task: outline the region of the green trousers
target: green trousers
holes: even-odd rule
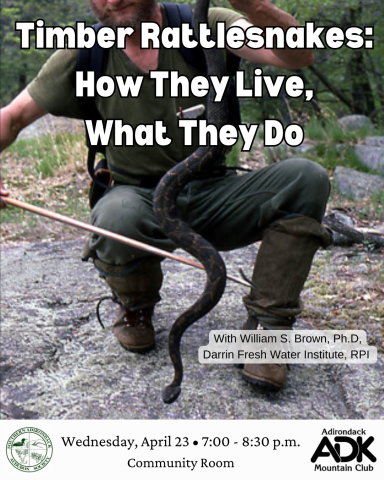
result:
[[[330,184],[327,174],[323,168],[316,163],[303,159],[290,159],[250,173],[238,175],[232,171],[223,177],[194,181],[186,186],[178,198],[178,207],[184,221],[209,241],[220,251],[227,251],[246,246],[262,239],[264,230],[273,222],[287,215],[296,214],[307,216],[321,223],[330,191]],[[94,208],[91,215],[91,223],[98,226],[168,251],[173,251],[177,247],[162,232],[154,219],[153,208],[153,198],[154,190],[128,185],[120,185],[110,189]],[[148,257],[148,253],[93,234],[88,244],[99,260],[110,265],[125,266],[143,258]]]

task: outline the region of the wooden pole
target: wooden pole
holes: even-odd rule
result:
[[[141,250],[146,251],[159,256],[169,258],[202,270],[205,270],[203,265],[183,257],[146,244],[108,230],[93,226],[93,225],[41,208],[31,204],[13,199],[7,196],[0,196],[1,200],[5,203],[31,212],[71,226],[115,240],[124,244],[132,246]],[[249,287],[250,286],[245,280],[228,275],[227,278],[228,279],[244,286]]]

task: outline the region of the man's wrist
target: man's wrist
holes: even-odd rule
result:
[[[267,0],[250,0],[249,3],[247,10],[249,11],[245,12],[244,12],[247,16],[250,15],[255,15],[259,16],[264,14],[264,13],[268,7],[273,7],[273,5]]]
[[[274,6],[267,0],[230,0],[232,7],[237,10],[246,15],[247,17],[252,16],[258,16],[263,15],[265,11],[270,8]]]

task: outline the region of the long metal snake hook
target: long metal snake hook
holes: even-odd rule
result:
[[[177,197],[185,185],[191,181],[198,178],[200,173],[208,170],[221,161],[226,148],[220,145],[213,147],[200,147],[190,156],[167,172],[161,180],[155,192],[154,199],[154,208],[155,216],[165,234],[169,237],[179,246],[199,260],[205,267],[207,278],[204,291],[196,302],[186,311],[179,316],[172,326],[169,338],[169,352],[174,368],[174,380],[163,390],[163,402],[168,403],[174,402],[180,394],[183,375],[183,366],[180,351],[180,344],[182,336],[186,329],[210,311],[219,301],[224,291],[226,283],[226,268],[223,260],[215,248],[180,219],[176,203]],[[211,86],[207,101],[207,122],[219,128],[227,122],[228,112],[228,102],[226,94],[218,105],[213,102],[214,92]],[[221,51],[214,49],[205,49],[204,54],[207,66],[207,77],[216,75],[220,77],[225,74],[224,58]],[[198,32],[200,23],[207,23],[209,0],[197,0],[195,6],[193,14],[193,25],[196,38],[199,38]]]

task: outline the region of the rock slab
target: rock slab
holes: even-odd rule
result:
[[[334,172],[334,179],[337,187],[342,194],[356,199],[364,198],[384,191],[384,178],[380,176],[365,173],[344,167],[338,166]]]
[[[374,170],[381,173],[382,171],[384,174],[384,146],[357,145],[355,145],[354,149],[355,153],[362,163],[370,169],[368,170]]]
[[[24,140],[32,138],[36,138],[42,135],[49,134],[53,135],[63,133],[80,133],[84,132],[83,121],[62,117],[58,117],[48,114],[37,120],[27,127],[18,135],[17,140]]]
[[[338,119],[338,122],[341,127],[345,130],[358,130],[364,128],[373,128],[373,125],[369,117],[362,115],[348,115]]]

